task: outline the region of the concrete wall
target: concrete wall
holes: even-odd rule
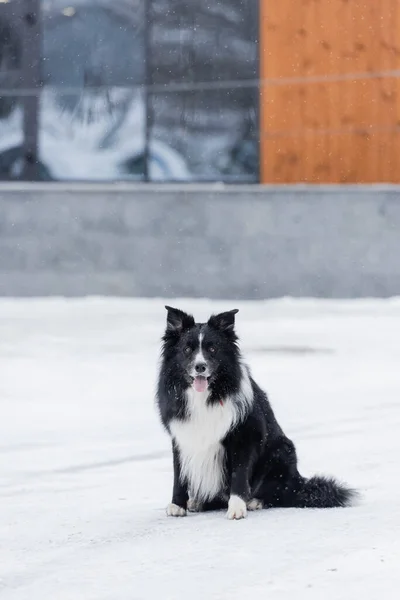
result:
[[[220,298],[263,298],[284,296],[356,297],[400,295],[400,187],[331,186],[239,187],[212,185],[154,186],[144,187],[127,184],[104,185],[50,184],[0,184],[0,295],[11,296],[54,295],[74,296],[100,294],[146,296],[186,296]]]

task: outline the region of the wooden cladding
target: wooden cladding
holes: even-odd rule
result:
[[[347,183],[400,182],[400,0],[260,0],[260,126],[261,182],[266,183]],[[397,74],[389,72],[399,70]]]

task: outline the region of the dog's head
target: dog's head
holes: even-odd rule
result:
[[[236,309],[211,316],[207,323],[196,323],[192,316],[178,309],[167,306],[167,328],[163,338],[165,346],[164,353],[168,347],[168,354],[173,351],[174,367],[178,368],[188,386],[193,386],[196,391],[204,392],[213,384],[219,372],[229,370],[229,364],[238,357],[237,337],[234,330]]]

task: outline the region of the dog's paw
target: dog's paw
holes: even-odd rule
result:
[[[200,512],[202,509],[202,504],[198,501],[193,498],[189,498],[187,505],[187,507],[188,511],[193,512]]]
[[[246,503],[239,496],[233,495],[229,498],[227,517],[230,520],[237,520],[247,517],[247,512]]]
[[[262,500],[256,498],[252,498],[247,504],[247,509],[250,511],[254,511],[263,509],[263,504]]]
[[[186,516],[186,510],[182,507],[179,506],[173,503],[170,503],[167,507],[166,512],[167,516],[178,517],[182,517]]]

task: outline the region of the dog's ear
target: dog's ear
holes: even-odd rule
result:
[[[239,311],[239,309],[234,309],[227,312],[219,313],[221,314],[211,316],[208,322],[209,326],[220,331],[228,332],[232,332],[234,330],[235,320],[235,316]]]
[[[164,306],[168,312],[167,317],[167,331],[181,334],[180,333],[184,330],[193,327],[195,323],[193,316],[186,313],[178,309],[168,306]]]

